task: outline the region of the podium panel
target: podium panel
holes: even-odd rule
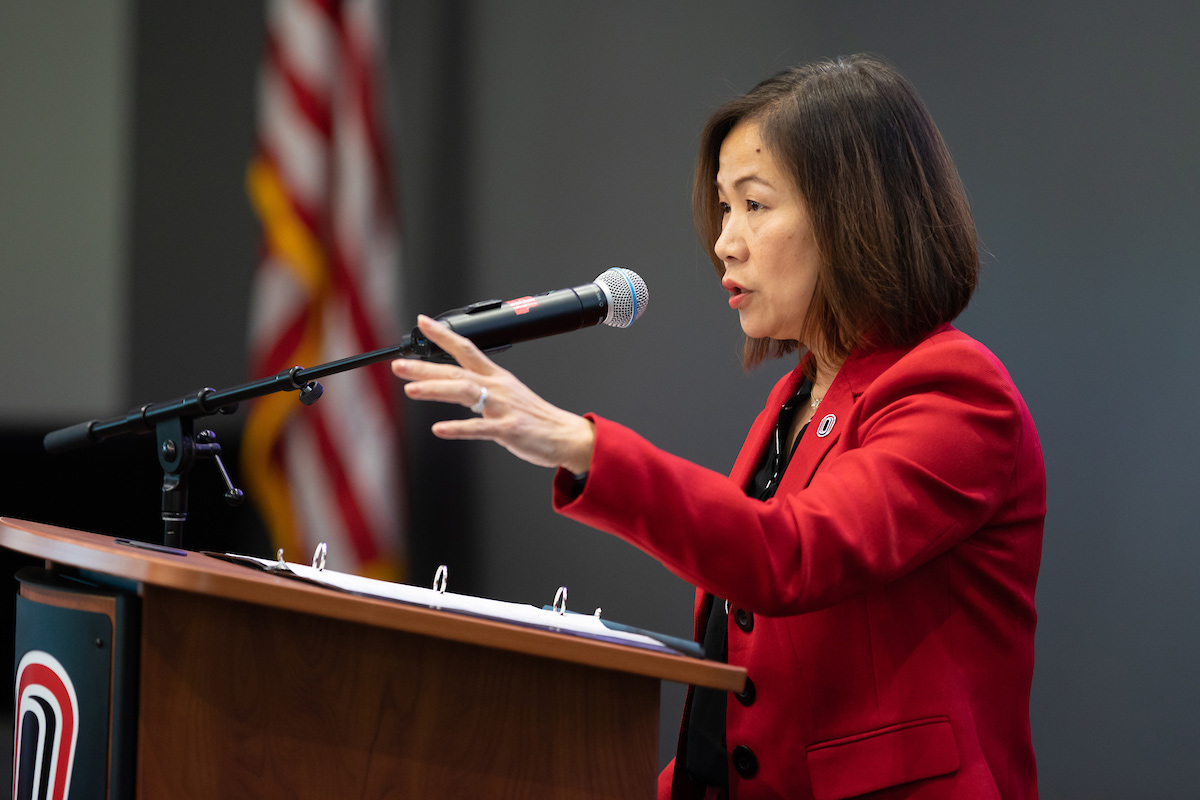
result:
[[[74,800],[112,800],[133,797],[134,742],[137,688],[128,678],[136,675],[136,597],[85,581],[68,580],[35,566],[19,570],[15,634],[14,799],[19,800],[70,798]]]
[[[148,586],[145,591],[139,733],[138,794],[141,798],[238,797],[337,798],[433,797],[456,798],[652,798],[657,770],[658,680],[536,657]]]

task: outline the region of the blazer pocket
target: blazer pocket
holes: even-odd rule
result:
[[[950,718],[942,716],[910,721],[854,735],[812,745],[806,750],[814,800],[839,800],[913,781],[952,773],[959,768],[959,757]]]

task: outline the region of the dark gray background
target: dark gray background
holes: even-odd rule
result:
[[[652,290],[651,310],[629,331],[595,329],[520,346],[500,359],[546,397],[570,410],[593,410],[632,426],[665,449],[725,471],[783,363],[742,374],[737,323],[691,230],[688,192],[699,127],[714,106],[788,64],[863,50],[885,55],[915,83],[942,129],[967,186],[986,253],[982,284],[959,326],[988,344],[1008,366],[1039,425],[1050,480],[1032,716],[1043,798],[1192,797],[1200,778],[1197,555],[1197,422],[1189,400],[1197,395],[1196,220],[1200,190],[1200,8],[1193,3],[955,2],[561,3],[447,2],[394,3],[392,16],[394,145],[404,216],[403,319],[488,297],[507,297],[585,282],[613,263],[641,272]],[[253,142],[254,79],[263,28],[259,3],[167,4],[130,0],[126,261],[122,262],[119,400],[83,413],[108,414],[204,385],[224,386],[243,381],[247,296],[256,255],[257,229],[244,194],[243,175]],[[691,589],[638,551],[549,511],[549,473],[517,462],[495,446],[438,443],[426,433],[434,411],[410,407],[414,582],[426,582],[437,563],[449,563],[454,588],[521,602],[548,603],[560,583],[570,587],[571,607],[682,635],[690,633]],[[673,741],[683,690],[664,689],[663,745]],[[63,223],[92,224],[103,208],[82,207]],[[72,353],[50,350],[47,368],[73,369]],[[4,258],[0,273],[7,282],[23,265]],[[75,422],[59,414],[40,424]]]

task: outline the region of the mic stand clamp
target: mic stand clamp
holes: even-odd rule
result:
[[[189,474],[197,458],[213,459],[226,485],[226,502],[234,507],[243,501],[243,492],[235,487],[220,457],[221,448],[213,431],[206,430],[193,437],[193,419],[189,417],[171,417],[155,424],[158,459],[163,472],[161,517],[164,524],[164,545],[183,549],[183,526],[187,516]]]

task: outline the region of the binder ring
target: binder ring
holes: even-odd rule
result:
[[[284,559],[284,551],[282,547],[277,550],[277,561],[266,568],[273,572],[290,572]]]
[[[314,551],[312,562],[312,567],[319,571],[323,571],[325,567],[328,548],[326,542],[320,542],[317,546]]]
[[[438,567],[435,573],[435,577],[433,583],[433,589],[440,594],[445,594],[446,590],[448,575],[448,570],[447,566],[443,564]]]
[[[567,591],[567,587],[563,586],[560,586],[557,591],[554,600],[553,607],[553,611],[560,615],[564,615],[566,611]]]

